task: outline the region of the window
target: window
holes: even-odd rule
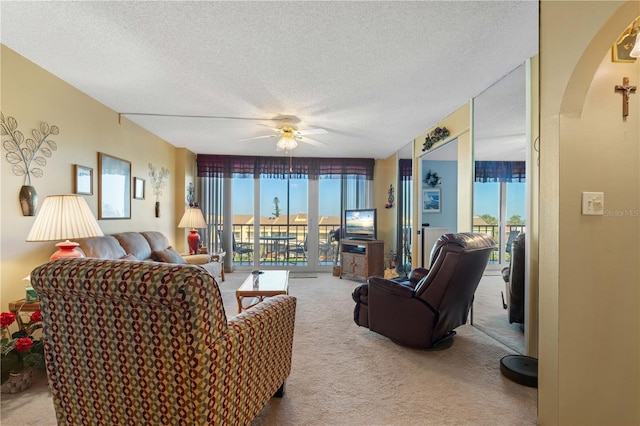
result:
[[[282,157],[256,157],[198,156],[198,178],[203,211],[208,219],[212,237],[206,240],[210,251],[225,248],[229,261],[240,269],[278,267],[316,269],[333,265],[336,252],[335,245],[331,240],[331,233],[339,228],[342,209],[348,208],[362,208],[368,206],[371,199],[371,180],[373,176],[373,160],[360,159],[289,159]],[[233,246],[233,256],[227,246]]]

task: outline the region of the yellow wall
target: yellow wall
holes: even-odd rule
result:
[[[187,188],[189,184],[193,185],[195,191],[197,170],[196,163],[196,156],[190,151],[184,148],[175,148],[175,158],[174,165],[175,171],[174,175],[175,193],[174,214],[178,224],[188,205],[187,200]],[[178,229],[176,236],[176,248],[181,253],[189,251],[186,238],[189,233],[189,229]]]
[[[471,128],[471,103],[466,103],[453,113],[442,120],[419,136],[414,139],[414,156],[413,181],[419,183],[414,186],[414,221],[412,241],[422,241],[417,233],[421,228],[421,219],[422,215],[421,204],[422,197],[421,184],[424,172],[420,170],[421,158],[427,153],[457,138],[458,144],[458,157],[457,232],[468,232],[472,231],[473,213],[473,182],[472,178],[473,168],[473,150]],[[450,132],[450,137],[433,145],[430,151],[421,151],[427,134],[437,127],[446,127]],[[412,250],[413,268],[419,266],[420,258],[418,251],[418,245],[414,243]]]
[[[640,63],[612,63],[610,46],[640,12],[640,1],[558,2],[542,1],[540,20],[540,136],[540,264],[539,373],[539,423],[543,425],[640,425],[640,216],[640,94],[632,95],[629,103],[630,115],[625,121],[622,117],[621,95],[613,90],[626,75],[631,78],[631,84],[640,84]],[[604,191],[606,216],[582,216],[580,210],[582,191]],[[568,20],[579,25],[567,25]]]
[[[44,177],[31,180],[38,193],[40,206],[47,195],[72,193],[73,187],[72,173],[74,163],[93,168],[94,174],[94,194],[85,197],[92,211],[97,214],[98,193],[97,178],[97,160],[99,151],[131,162],[132,176],[146,179],[146,200],[131,200],[131,220],[102,220],[98,222],[105,234],[126,231],[157,230],[163,232],[180,252],[186,244],[183,231],[176,226],[184,207],[184,188],[188,183],[187,178],[193,176],[193,154],[185,150],[179,150],[126,119],[118,124],[118,114],[2,45],[1,50],[1,91],[0,109],[4,115],[14,117],[18,123],[18,129],[27,136],[44,121],[60,128],[60,134],[49,138],[56,142],[58,148],[43,167]],[[25,282],[21,280],[36,266],[45,262],[55,250],[54,242],[24,242],[35,218],[22,216],[18,200],[18,194],[24,178],[14,175],[3,151],[0,166],[1,183],[0,190],[1,203],[0,216],[0,305],[5,309],[9,301],[24,297]],[[168,183],[161,198],[161,216],[156,218],[154,212],[155,197],[151,193],[148,163],[158,168],[165,166],[170,172]]]
[[[385,251],[385,257],[390,250],[396,250],[397,226],[397,207],[394,201],[394,207],[390,209],[385,208],[388,198],[389,185],[392,185],[397,191],[398,173],[398,159],[397,154],[395,154],[385,159],[376,161],[375,168],[375,175],[373,185],[373,195],[374,207],[377,208],[377,239],[385,242],[384,253]],[[385,263],[385,268],[389,267],[389,263]]]

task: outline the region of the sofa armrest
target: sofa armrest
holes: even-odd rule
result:
[[[246,399],[255,402],[255,407],[261,407],[283,384],[291,371],[291,364],[296,303],[296,298],[288,295],[279,295],[266,299],[250,309],[229,319],[225,344],[231,360],[229,368],[229,382],[234,384],[232,388],[234,395],[229,395],[232,401],[237,396],[241,400]]]
[[[190,264],[201,265],[208,263],[212,261],[211,256],[208,254],[196,254],[192,255],[186,254],[181,254],[186,263]]]

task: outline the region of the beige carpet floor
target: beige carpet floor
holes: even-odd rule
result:
[[[452,347],[446,350],[429,352],[401,347],[381,336],[355,325],[352,319],[353,305],[350,295],[357,282],[334,277],[329,274],[318,274],[318,278],[295,278],[290,280],[290,294],[298,298],[292,369],[283,398],[271,400],[254,421],[255,425],[536,425],[537,390],[516,384],[500,374],[499,361],[502,356],[515,352],[472,326],[466,325],[459,328]],[[54,425],[55,420],[51,397],[43,374],[39,374],[31,388],[19,394],[2,396],[0,420],[3,426]],[[244,279],[245,272],[228,273],[221,286],[227,315],[233,315],[237,310],[234,291]]]
[[[473,320],[473,325],[490,336],[517,352],[521,354],[525,354],[524,328],[521,324],[508,322],[508,311],[502,308],[502,298],[501,293],[506,291],[505,283],[499,270],[487,270],[483,276],[477,289],[474,298],[473,312],[472,316]]]

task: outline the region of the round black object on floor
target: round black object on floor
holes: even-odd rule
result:
[[[530,387],[533,387],[537,388],[538,382],[538,359],[522,355],[506,355],[500,361],[500,370],[503,375],[516,383]]]

